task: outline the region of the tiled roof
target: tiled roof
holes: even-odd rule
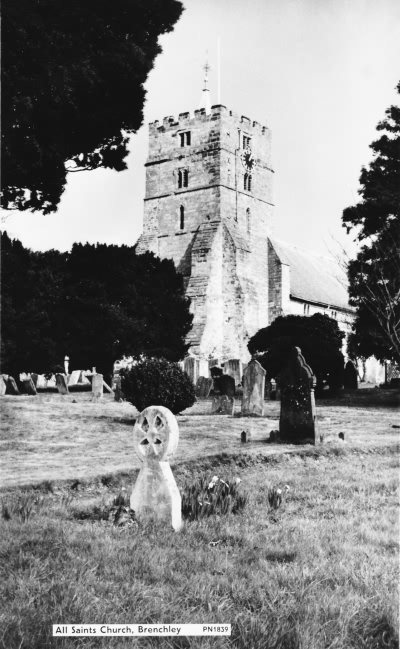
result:
[[[306,301],[329,305],[338,308],[349,309],[346,274],[339,264],[328,257],[319,256],[315,254],[279,241],[269,239],[281,263],[290,266],[290,293],[292,297]]]

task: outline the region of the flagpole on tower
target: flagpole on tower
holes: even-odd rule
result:
[[[218,89],[217,96],[218,100],[218,104],[221,104],[221,85],[220,64],[220,38],[218,35],[217,46],[217,69]]]

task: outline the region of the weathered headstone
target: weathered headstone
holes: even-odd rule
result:
[[[31,378],[27,378],[22,381],[24,387],[25,393],[32,396],[37,395],[37,392],[34,384]]]
[[[122,378],[119,374],[115,379],[115,391],[114,400],[118,402],[123,400],[125,398],[122,389],[121,384],[122,386]]]
[[[4,396],[6,394],[6,390],[7,386],[6,387],[6,382],[3,377],[3,376],[0,375],[0,396]]]
[[[310,367],[306,363],[299,347],[294,347],[286,367],[281,371],[278,379],[281,390],[281,405],[279,438],[284,443],[309,443],[318,444],[320,440],[317,430],[314,392],[315,378]]]
[[[221,376],[217,377],[214,381],[214,383],[218,389],[221,395],[225,395],[231,397],[235,397],[235,382],[234,378],[226,374],[222,374]]]
[[[242,415],[252,415],[263,416],[264,404],[265,378],[266,374],[265,370],[258,361],[253,359],[247,366],[243,374],[243,382]]]
[[[211,378],[207,378],[203,376],[200,376],[197,381],[195,393],[196,393],[196,397],[201,398],[207,398],[209,395],[213,384],[213,380]]]
[[[37,387],[38,377],[39,375],[37,373],[33,373],[33,371],[30,376],[30,377],[32,380],[35,387],[35,388]]]
[[[66,379],[66,375],[59,373],[58,372],[55,376],[56,382],[56,386],[60,395],[65,395],[69,393]]]
[[[9,395],[20,395],[20,393],[16,383],[13,377],[9,376],[6,382],[6,394]]]
[[[181,497],[169,464],[169,460],[173,455],[178,445],[179,437],[179,430],[177,420],[171,411],[164,407],[158,406],[152,406],[145,409],[139,416],[136,421],[133,432],[136,453],[143,463],[131,495],[130,506],[138,520],[152,518],[160,522],[172,524],[173,530],[178,531],[181,527]]]
[[[349,360],[346,364],[344,371],[343,382],[345,389],[358,389],[358,374],[357,370],[352,361]]]
[[[79,381],[81,374],[81,370],[74,370],[68,377],[68,387],[71,387],[76,385],[80,382]]]
[[[211,414],[217,414],[228,415],[233,416],[235,408],[235,399],[226,395],[220,395],[222,396],[217,396],[212,399],[211,410]]]
[[[97,400],[103,397],[103,375],[101,374],[97,374],[97,373],[92,376],[92,394],[93,400]]]
[[[249,431],[242,431],[241,436],[241,442],[242,444],[247,443],[250,441],[251,441],[251,432]]]

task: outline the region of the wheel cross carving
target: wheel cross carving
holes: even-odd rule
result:
[[[178,445],[179,437],[179,428],[175,417],[168,409],[161,406],[150,406],[143,411],[139,416],[134,427],[134,435],[135,449],[137,454],[142,461],[150,460],[165,461],[169,459],[174,453]]]

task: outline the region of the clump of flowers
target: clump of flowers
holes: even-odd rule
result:
[[[287,484],[282,489],[274,486],[269,487],[267,495],[270,509],[277,510],[281,505],[283,500],[290,488]]]
[[[185,485],[182,491],[182,517],[193,520],[216,514],[222,515],[230,513],[237,513],[243,509],[246,504],[248,499],[247,495],[239,492],[240,478],[231,478],[223,479],[217,476],[213,476],[211,480],[208,476],[204,476],[194,483]]]

